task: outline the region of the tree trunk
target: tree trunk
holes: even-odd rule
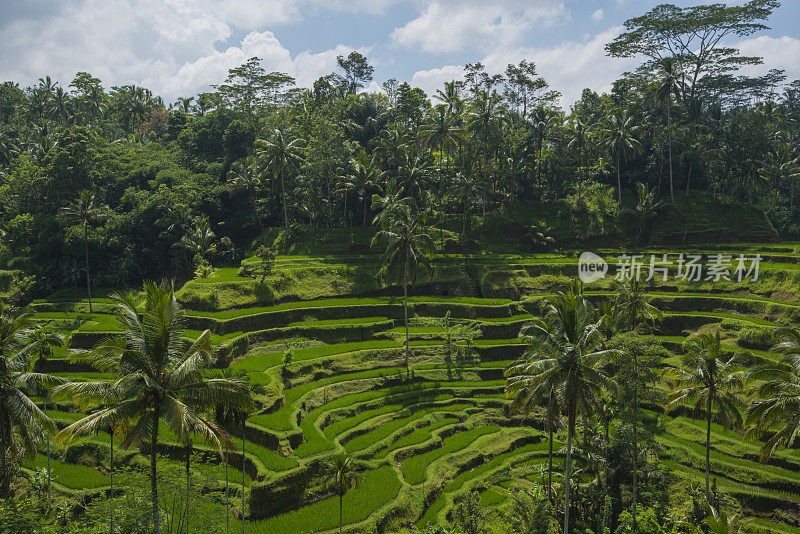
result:
[[[157,458],[156,451],[158,436],[158,406],[153,406],[152,423],[153,427],[152,430],[150,454],[150,471],[151,495],[153,530],[155,534],[160,534],[160,518],[157,483]]]
[[[228,443],[226,439],[225,446],[225,489],[226,511],[226,534],[230,534],[230,511],[229,488],[229,464]]]
[[[633,487],[632,514],[634,522],[636,525],[638,500],[638,473],[637,469],[638,457],[638,438],[637,434],[638,426],[638,391],[637,384],[634,383],[633,407],[634,411],[633,432]],[[637,360],[635,356],[633,360]],[[636,368],[634,372],[637,373]],[[636,363],[633,364],[636,367]]]
[[[707,499],[710,503],[710,449],[711,427],[711,421],[712,417],[711,410],[711,395],[709,394],[706,407],[707,415],[706,413],[707,423],[706,439],[705,478],[705,486]]]
[[[84,222],[84,244],[85,266],[86,277],[87,291],[89,307],[89,311],[91,314],[93,310],[92,307],[91,293],[90,278],[89,265],[88,254],[88,226],[86,222]]]
[[[111,448],[110,461],[110,469],[111,495],[111,499],[115,498],[114,497],[114,430],[112,425],[110,429],[110,444]],[[114,534],[114,508],[113,503],[111,507],[110,518],[110,534]]]
[[[339,504],[339,534],[343,533],[342,532],[343,520],[343,496],[341,492],[340,491],[339,499],[340,503]]]
[[[548,452],[548,478],[547,483],[548,501],[553,502],[552,497],[552,470],[553,448],[553,429],[552,422],[548,420],[549,447]]]
[[[620,152],[618,149],[617,162],[617,167],[618,189],[618,201],[619,207],[621,210],[621,186],[620,163],[620,159],[621,157]]]
[[[284,175],[284,170],[281,166],[280,173],[280,177],[281,185],[283,200],[283,208],[285,225],[285,229],[289,230],[288,229],[289,223],[288,218],[287,203],[287,199],[285,186]]]
[[[673,176],[672,146],[671,139],[671,130],[670,103],[668,97],[667,110],[667,126],[668,140],[669,162],[670,184],[670,190],[671,200],[674,204]]]
[[[407,288],[407,277],[408,263],[407,255],[404,256],[403,266],[402,281],[404,297],[404,311],[405,333],[405,349],[404,362],[407,373],[407,378],[410,378],[409,359],[409,336],[408,313]]]
[[[5,499],[10,493],[10,474],[7,459],[7,444],[8,442],[6,438],[6,418],[5,414],[2,414],[2,427],[0,427],[0,497]]]
[[[192,448],[191,442],[187,440],[186,449],[185,466],[186,488],[186,496],[185,519],[186,530],[187,534],[191,531],[189,527],[190,509],[190,467]]]
[[[241,508],[242,534],[245,534],[246,515],[245,514],[245,461],[246,457],[245,452],[246,423],[246,417],[243,421],[242,436],[242,473]]]
[[[264,227],[260,217],[258,213],[257,204],[255,195],[251,190],[250,194],[250,198],[253,209],[254,216],[261,231],[264,232]]]
[[[570,403],[574,405],[569,407],[567,446],[565,465],[565,497],[564,528],[563,530],[564,534],[569,534],[570,493],[571,461],[571,457],[572,441],[575,428],[575,408],[574,403]]]
[[[50,443],[50,435],[49,431],[46,431],[47,439],[47,510],[50,511],[51,501],[51,466]],[[46,392],[43,397],[43,404],[45,418],[47,415]]]

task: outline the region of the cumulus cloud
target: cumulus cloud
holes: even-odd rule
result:
[[[134,3],[124,0],[69,0],[54,11],[7,11],[7,17],[0,24],[4,37],[0,42],[0,57],[13,59],[0,61],[0,81],[9,79],[30,85],[46,73],[66,85],[77,71],[87,71],[101,78],[108,86],[134,83],[148,87],[169,100],[206,89],[210,84],[222,82],[230,69],[255,56],[261,57],[266,70],[276,70],[296,76],[300,85],[309,85],[319,76],[330,72],[336,67],[336,55],[349,53],[353,48],[342,45],[320,52],[303,51],[292,56],[271,31],[257,31],[268,25],[282,24],[297,18],[299,0],[140,0]],[[229,40],[235,29],[251,31],[237,44],[221,50],[216,48]]]
[[[764,65],[747,67],[742,69],[742,73],[750,75],[762,74],[769,68],[785,69],[788,80],[800,79],[800,39],[787,36],[775,37],[763,36],[742,40],[736,45],[744,56],[759,56],[764,58]]]
[[[603,19],[604,15],[604,10],[602,9],[598,9],[591,14],[591,19],[595,21],[600,21]]]
[[[516,43],[524,33],[537,25],[550,25],[567,18],[569,14],[562,3],[549,0],[506,0],[488,3],[478,0],[433,0],[425,4],[418,17],[395,29],[391,36],[393,42],[410,49],[418,49],[432,53],[449,53],[458,52],[468,48],[487,48],[500,44]]]

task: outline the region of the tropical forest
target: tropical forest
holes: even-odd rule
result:
[[[498,69],[474,60],[432,92],[395,78],[378,80],[368,50],[338,54],[333,71],[305,85],[259,56],[247,58],[200,92],[168,100],[142,84],[113,85],[84,70],[64,80],[41,71],[38,81],[2,80],[0,98],[0,533],[527,534],[800,533],[800,284],[800,82],[789,75],[792,66],[771,64],[730,44],[756,34],[765,36],[786,7],[774,0],[627,7],[637,11],[603,47],[603,56],[633,66],[602,91],[586,88],[568,105],[531,56]]]

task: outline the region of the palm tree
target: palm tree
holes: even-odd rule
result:
[[[26,341],[34,358],[31,358],[28,371],[42,371],[41,367],[53,354],[53,347],[62,347],[65,343],[65,337],[60,333],[38,326],[32,329],[28,335]],[[48,481],[47,486],[48,510],[50,505],[51,476],[50,433],[46,432],[47,446],[47,469]],[[47,416],[47,389],[41,389],[41,393],[43,402],[43,413]]]
[[[600,329],[595,308],[575,287],[567,291],[560,291],[546,303],[544,316],[536,318],[522,329],[529,343],[526,353],[506,370],[506,395],[515,396],[515,402],[524,406],[528,397],[534,399],[544,394],[549,398],[553,389],[567,415],[567,438],[565,468],[565,501],[564,534],[569,534],[570,486],[572,455],[572,443],[579,414],[588,419],[599,407],[602,389],[614,392],[618,390],[617,384],[599,369],[599,364],[616,355],[617,350],[603,348],[604,337]]]
[[[605,147],[614,155],[616,161],[616,165],[618,188],[618,201],[621,207],[621,160],[626,159],[629,152],[636,152],[641,148],[641,144],[636,138],[639,128],[633,123],[633,117],[628,116],[626,109],[611,116],[609,126],[603,130]]]
[[[352,460],[346,453],[342,452],[331,459],[325,467],[323,478],[325,485],[332,489],[339,497],[339,533],[341,534],[343,523],[343,499],[348,490],[354,487],[357,483],[358,475]]]
[[[635,240],[637,244],[648,221],[654,217],[665,204],[656,198],[656,190],[650,188],[645,184],[637,181],[636,186],[637,197],[636,204],[632,207],[626,207],[621,211],[633,215],[636,221]]]
[[[460,140],[459,129],[457,125],[457,119],[445,106],[441,105],[436,107],[430,117],[430,122],[424,127],[424,135],[426,142],[432,147],[439,148],[438,167],[439,180],[442,181],[442,164],[445,153],[450,160],[451,151],[457,147]]]
[[[379,190],[381,182],[386,173],[379,168],[376,155],[369,155],[362,149],[358,153],[350,162],[351,170],[349,177],[362,200],[363,216],[362,226],[367,227],[369,210],[368,205],[373,191]]]
[[[145,298],[141,309],[133,293],[112,295],[123,331],[122,335],[104,339],[91,351],[74,355],[72,360],[88,363],[99,370],[117,375],[115,380],[64,384],[54,390],[54,397],[75,399],[85,406],[95,406],[100,408],[65,428],[59,435],[60,439],[71,440],[73,436],[103,430],[113,425],[122,425],[125,436],[121,446],[126,449],[135,443],[146,450],[150,457],[150,474],[153,529],[156,534],[160,534],[160,520],[156,470],[159,422],[163,422],[184,441],[191,434],[200,435],[222,454],[222,442],[231,442],[228,434],[216,424],[206,419],[195,407],[226,403],[236,406],[250,406],[250,394],[245,382],[224,378],[206,378],[203,371],[211,365],[212,349],[209,330],[204,331],[194,342],[187,344],[183,336],[186,315],[177,302],[172,285],[149,282],[144,284]]]
[[[582,172],[582,181],[586,183],[587,179],[586,146],[589,136],[589,129],[579,118],[575,118],[567,123],[567,132],[570,138],[568,143],[567,148],[571,150],[578,150]],[[581,200],[582,187],[582,183],[580,179],[578,182],[578,200]]]
[[[455,192],[461,201],[462,207],[462,229],[461,236],[464,240],[466,229],[469,206],[472,200],[476,197],[481,197],[484,193],[483,185],[480,181],[479,177],[470,172],[460,172],[456,174],[453,186]]]
[[[489,93],[486,91],[480,91],[476,96],[470,116],[468,124],[468,129],[474,139],[482,143],[482,174],[485,183],[487,180],[489,151],[489,147],[496,137],[497,133],[497,127],[495,119],[498,112],[498,99],[496,93]]]
[[[435,99],[445,104],[449,113],[454,113],[462,107],[462,101],[460,97],[459,84],[455,81],[451,81],[447,82],[444,82],[444,89],[437,89],[433,97]]]
[[[233,164],[228,174],[228,182],[233,191],[245,191],[251,204],[256,222],[263,233],[264,227],[258,212],[256,193],[261,185],[261,178],[257,163],[254,157],[250,156]]]
[[[344,207],[343,216],[343,227],[347,228],[347,199],[349,192],[353,190],[355,186],[351,176],[348,174],[339,174],[335,180],[334,193],[342,194]]]
[[[377,242],[385,239],[389,243],[381,259],[388,272],[397,271],[403,290],[404,304],[405,342],[404,365],[409,375],[409,336],[407,287],[410,280],[413,285],[416,281],[419,267],[430,269],[430,262],[427,256],[433,249],[433,241],[422,225],[421,215],[412,215],[412,210],[405,204],[400,204],[390,212],[386,219],[384,228],[373,237],[371,247]]]
[[[764,444],[761,451],[761,461],[766,463],[779,445],[791,446],[800,432],[800,330],[793,328],[782,328],[775,331],[781,341],[771,350],[785,354],[778,362],[769,362],[757,368],[748,374],[747,381],[759,383],[754,392],[758,399],[751,404],[746,413],[746,420],[750,428],[749,433],[751,437],[759,438],[764,432],[775,431]]]
[[[65,207],[61,208],[60,214],[63,221],[69,224],[79,224],[83,226],[84,242],[84,253],[89,313],[93,311],[92,307],[88,247],[88,234],[89,226],[93,223],[103,221],[108,215],[108,207],[96,201],[95,194],[88,190],[84,190],[79,195],[76,201]]]
[[[285,227],[288,230],[289,224],[287,201],[287,197],[284,174],[289,169],[298,170],[303,158],[302,145],[306,142],[300,138],[293,138],[287,133],[280,129],[275,129],[271,138],[256,140],[257,153],[257,157],[265,168],[279,178],[281,187]]]
[[[207,262],[210,256],[216,254],[219,244],[226,245],[230,243],[229,238],[225,237],[219,240],[211,227],[211,223],[209,217],[205,215],[199,215],[193,219],[193,225],[181,239],[180,244],[191,252],[195,257]]]
[[[29,315],[19,313],[14,310],[0,310],[0,497],[5,498],[9,497],[12,473],[10,464],[24,451],[31,457],[36,455],[36,443],[45,431],[49,433],[57,430],[56,425],[36,405],[28,396],[28,391],[40,392],[44,389],[61,384],[65,380],[30,370],[30,362],[38,347],[30,341],[31,324]]]
[[[800,158],[792,158],[792,150],[790,146],[784,143],[769,154],[758,171],[764,185],[773,189],[775,193],[769,208],[765,211],[768,213],[772,210],[777,200],[781,183],[788,181],[792,182],[800,177]]]
[[[705,410],[706,422],[706,438],[705,483],[706,495],[710,499],[710,448],[712,419],[716,419],[724,428],[741,426],[742,420],[741,411],[745,405],[736,392],[743,388],[743,375],[737,368],[745,363],[742,354],[735,354],[728,358],[724,357],[720,342],[720,335],[718,330],[715,335],[706,332],[688,339],[683,346],[685,354],[682,358],[682,365],[672,370],[676,390],[669,394],[666,411],[669,412],[688,403],[694,403],[693,409],[696,415]]]
[[[656,87],[656,99],[659,106],[665,108],[668,142],[669,171],[670,181],[670,194],[671,202],[674,202],[673,169],[672,146],[671,115],[671,107],[673,94],[678,101],[681,93],[681,84],[680,82],[682,74],[679,70],[677,61],[672,57],[665,57],[658,62],[658,72],[659,76]]]

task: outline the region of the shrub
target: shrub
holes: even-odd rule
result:
[[[765,328],[745,328],[739,332],[737,342],[741,347],[753,349],[764,350],[768,349],[776,344],[776,340],[774,332],[772,330]]]

